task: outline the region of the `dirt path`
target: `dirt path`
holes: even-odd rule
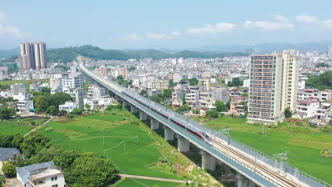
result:
[[[52,115],[51,118],[46,121],[40,125],[37,126],[29,132],[22,137],[25,137],[36,130],[37,128],[41,126],[46,124],[54,118]]]
[[[122,174],[118,174],[122,177],[120,178],[128,178],[143,179],[147,180],[162,181],[167,182],[182,183],[182,184],[186,182],[186,181],[181,180],[169,179],[162,178],[150,177],[144,176],[134,175]]]

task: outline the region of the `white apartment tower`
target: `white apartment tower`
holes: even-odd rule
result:
[[[292,56],[289,51],[285,50],[283,53],[283,103],[282,108],[283,110],[288,107],[294,112],[296,110],[297,100],[298,87],[299,61],[298,57]]]
[[[328,56],[331,57],[332,57],[332,46],[328,46]]]
[[[249,105],[248,110],[248,122],[252,123],[256,122],[266,124],[276,124],[283,121],[284,117],[284,108],[289,107],[294,111],[296,107],[297,93],[298,65],[298,59],[290,55],[290,54],[287,50],[283,53],[277,53],[270,55],[251,55],[250,76]]]

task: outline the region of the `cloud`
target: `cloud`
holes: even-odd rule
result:
[[[170,33],[174,36],[180,36],[182,34],[178,31],[174,31]]]
[[[287,18],[281,15],[273,15],[274,19],[279,22],[289,22],[291,21]]]
[[[27,33],[21,32],[18,28],[10,26],[3,26],[1,23],[0,25],[0,35],[10,35],[16,38],[34,37],[32,36],[35,36],[31,33]]]
[[[21,32],[18,28],[11,26],[7,25],[7,26],[2,25],[1,22],[3,20],[7,17],[6,16],[4,12],[0,11],[0,35],[9,35],[14,37],[17,38],[33,37],[34,35],[31,33],[27,33]]]
[[[330,29],[332,29],[332,19],[328,20],[325,20],[318,23],[325,25],[323,26],[325,26]]]
[[[209,24],[206,25],[206,27],[200,28],[191,28],[187,29],[187,33],[190,34],[212,34],[224,32],[230,31],[234,28],[234,24],[228,23],[218,23],[214,26],[213,26]]]
[[[294,27],[294,25],[290,23],[277,22],[263,21],[259,21],[253,22],[249,20],[245,22],[244,27],[245,29],[249,29],[257,27],[265,30],[286,30],[293,29]]]
[[[141,38],[138,34],[134,33],[127,35],[124,40],[127,41],[136,41],[141,39]]]
[[[316,22],[319,20],[315,17],[306,15],[300,15],[296,17],[296,20],[300,22],[311,23]]]
[[[182,34],[178,31],[172,31],[170,35],[167,35],[163,33],[157,34],[159,33],[148,33],[146,34],[146,38],[150,40],[160,40],[171,39],[175,37],[179,36]]]

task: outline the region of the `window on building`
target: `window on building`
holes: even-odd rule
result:
[[[52,185],[52,187],[58,187],[57,183],[56,185]]]

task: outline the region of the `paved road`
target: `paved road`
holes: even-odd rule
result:
[[[168,179],[162,178],[150,177],[144,176],[132,175],[122,174],[118,174],[122,177],[120,178],[129,178],[142,179],[149,180],[162,181],[167,182],[182,183],[182,184],[187,182],[182,180]]]
[[[38,126],[37,126],[29,132],[22,137],[25,137],[36,130],[38,127],[46,124],[54,118],[52,115],[51,118],[46,121],[40,125]]]

